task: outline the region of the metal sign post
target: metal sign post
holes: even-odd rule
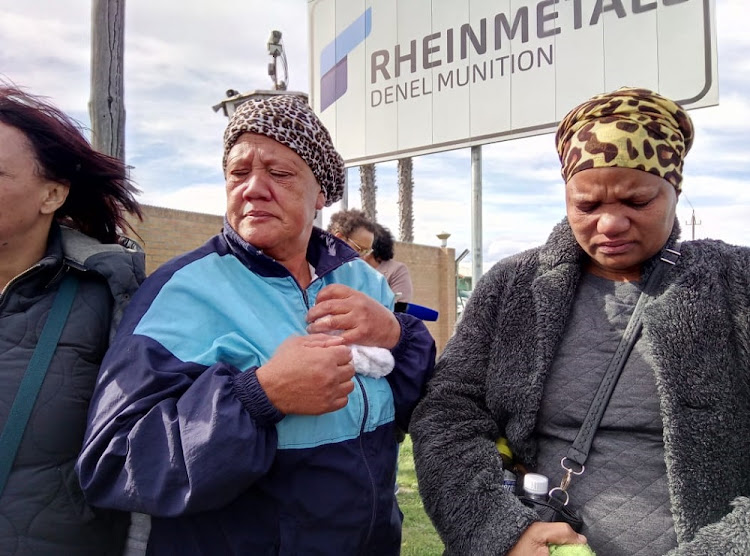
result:
[[[472,277],[472,289],[475,289],[478,281],[482,275],[482,161],[482,147],[481,145],[471,147],[471,184],[472,188],[471,205],[471,231]]]

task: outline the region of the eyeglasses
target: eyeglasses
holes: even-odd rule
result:
[[[368,255],[372,252],[372,248],[364,248],[359,245],[351,238],[347,237],[346,240],[358,253],[360,257],[364,257]]]

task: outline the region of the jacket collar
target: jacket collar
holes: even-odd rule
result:
[[[41,267],[41,275],[46,287],[55,281],[62,274],[64,254],[61,229],[58,223],[53,220],[49,234],[45,254],[35,266]]]
[[[313,227],[307,248],[306,259],[313,267],[317,276],[322,277],[345,263],[357,259],[359,255],[345,243],[322,229]],[[244,240],[231,226],[225,218],[222,234],[231,252],[249,269],[255,273],[267,277],[284,277],[291,275],[285,267],[256,247]]]
[[[587,259],[587,255],[576,241],[568,221],[567,217],[555,226],[547,241],[540,249],[539,258],[540,263],[539,268],[541,274],[562,266],[571,264],[581,268]],[[672,230],[665,244],[656,255],[644,262],[641,281],[645,281],[661,258],[662,251],[666,248],[673,248],[682,232],[678,221],[676,217]]]

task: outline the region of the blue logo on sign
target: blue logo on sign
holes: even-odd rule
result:
[[[321,94],[321,112],[336,101],[347,92],[348,82],[347,55],[370,34],[372,25],[371,16],[372,8],[368,8],[364,13],[345,29],[330,43],[324,47],[321,54],[320,65],[321,80],[320,84]]]

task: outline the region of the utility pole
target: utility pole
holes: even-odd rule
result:
[[[92,130],[92,145],[95,150],[125,161],[125,113],[123,93],[124,23],[125,0],[92,0],[92,47],[91,70],[91,96],[89,108]]]
[[[696,218],[695,214],[695,210],[693,208],[691,219],[685,222],[692,227],[692,238],[694,241],[695,237],[695,228],[697,225],[701,225],[701,221],[697,221]]]

